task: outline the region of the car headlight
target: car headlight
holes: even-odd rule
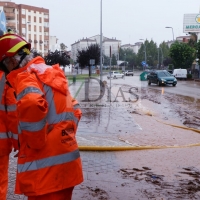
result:
[[[165,79],[161,79],[162,83],[163,82],[167,81]]]
[[[176,82],[177,80],[175,77],[174,81]]]

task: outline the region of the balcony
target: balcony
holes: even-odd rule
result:
[[[34,40],[35,45],[37,43],[39,42],[36,40]]]
[[[38,42],[41,44],[44,42],[41,40]]]
[[[12,22],[8,22],[7,25],[7,27],[12,28],[10,29],[15,28],[16,28],[16,24]]]
[[[30,39],[27,41],[30,43],[32,43],[32,40]]]
[[[44,27],[44,32],[49,32],[49,27]]]
[[[44,36],[44,40],[48,40],[47,41],[49,40],[49,36]]]
[[[10,20],[13,19],[11,20],[15,19],[15,13],[9,12],[7,12],[5,13],[7,21],[8,20]]]

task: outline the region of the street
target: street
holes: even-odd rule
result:
[[[88,95],[90,102],[82,102],[85,98],[87,86],[80,82],[70,85],[71,94],[76,97],[82,108],[83,116],[78,126],[77,138],[81,153],[84,175],[84,182],[75,188],[73,195],[73,200],[85,199],[87,200],[94,199],[113,200],[117,199],[122,200],[170,199],[200,199],[200,195],[197,188],[199,188],[200,164],[199,154],[200,134],[191,129],[200,130],[200,119],[199,114],[200,102],[198,97],[200,93],[199,82],[189,81],[179,81],[176,87],[167,86],[161,87],[154,85],[148,86],[147,81],[140,81],[138,75],[125,77],[124,79],[116,79],[108,80],[104,75],[103,80],[106,86],[106,90],[104,96],[100,99],[96,101],[90,101],[99,98],[99,86],[96,80],[90,81]],[[15,199],[27,199],[23,196],[13,195],[16,165],[16,161],[12,153],[10,163],[10,175],[8,200]],[[134,101],[129,102],[128,99],[133,100],[135,96],[130,93],[130,88],[135,88],[133,91],[137,97]],[[109,97],[110,81],[111,83],[111,101],[116,100],[116,102],[108,102]],[[94,150],[88,151],[83,147],[90,147]],[[117,151],[118,147],[123,147],[124,151]],[[115,151],[108,151],[108,149],[115,147]],[[136,149],[127,151],[130,147]],[[103,151],[100,149],[104,147]]]

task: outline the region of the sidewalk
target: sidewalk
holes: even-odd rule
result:
[[[76,187],[73,194],[73,200],[141,200],[154,199],[158,200],[165,199],[191,199],[183,192],[179,191],[179,180],[184,180],[187,176],[179,171],[183,171],[183,167],[195,166],[198,169],[200,165],[199,153],[200,147],[193,147],[191,148],[169,148],[153,150],[117,151],[80,151],[81,155],[84,175],[84,182]],[[120,104],[119,108],[117,103],[110,106],[109,102],[105,103],[107,97],[107,92],[102,99],[95,102],[82,102],[86,95],[84,86],[80,81],[70,85],[71,94],[80,102],[83,112],[83,116],[79,124],[77,134],[77,138],[79,145],[102,146],[114,146],[118,145],[124,146],[137,145],[184,145],[188,143],[197,143],[200,139],[200,135],[193,132],[174,128],[163,124],[159,124],[155,119],[163,119],[159,116],[151,117],[146,115],[144,109],[139,114],[141,102],[131,110],[127,107],[128,103]],[[8,200],[21,199],[25,200],[25,196],[13,195],[15,180],[16,160],[11,153],[9,173],[9,181]],[[99,94],[97,83],[93,83],[88,90],[89,98],[94,99],[98,98]],[[199,194],[195,194],[198,200],[200,198]],[[119,138],[123,138],[125,142],[119,140]],[[118,90],[114,90],[115,95]],[[173,188],[178,190],[173,192]],[[185,195],[184,198],[181,194]],[[148,106],[151,107],[150,103]]]

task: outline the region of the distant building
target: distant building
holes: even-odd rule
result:
[[[58,44],[58,40],[56,36],[50,36],[49,39],[49,49],[52,53],[53,52],[57,50],[60,50],[60,45]]]
[[[7,28],[9,28],[13,30],[13,31],[21,36],[29,42],[30,42],[32,47],[43,54],[44,54],[48,53],[49,47],[49,10],[44,8],[31,6],[22,4],[15,4],[15,3],[8,0],[6,1],[0,1],[0,10],[4,11],[6,18],[7,24]]]
[[[135,45],[129,44],[121,45],[121,48],[124,49],[129,49],[133,50],[134,53],[137,54],[142,44],[142,42],[138,42],[134,44]]]
[[[100,46],[100,35],[96,35],[88,38],[84,38],[79,40],[71,45],[71,57],[75,62],[77,58],[77,54],[78,50],[82,50],[85,49],[92,44],[99,44]],[[111,48],[111,54],[115,54],[116,57],[118,57],[118,51],[121,45],[121,41],[120,40],[116,40],[116,38],[111,38],[103,37],[102,40],[102,54],[108,56],[109,58],[110,54],[110,46]]]
[[[171,45],[176,41],[186,43],[188,43],[191,37],[192,36],[180,36],[176,37],[176,39],[174,42],[173,40],[165,42],[168,46],[170,48]]]
[[[186,43],[188,43],[191,37],[192,36],[178,36],[177,38],[176,36],[176,41]]]

